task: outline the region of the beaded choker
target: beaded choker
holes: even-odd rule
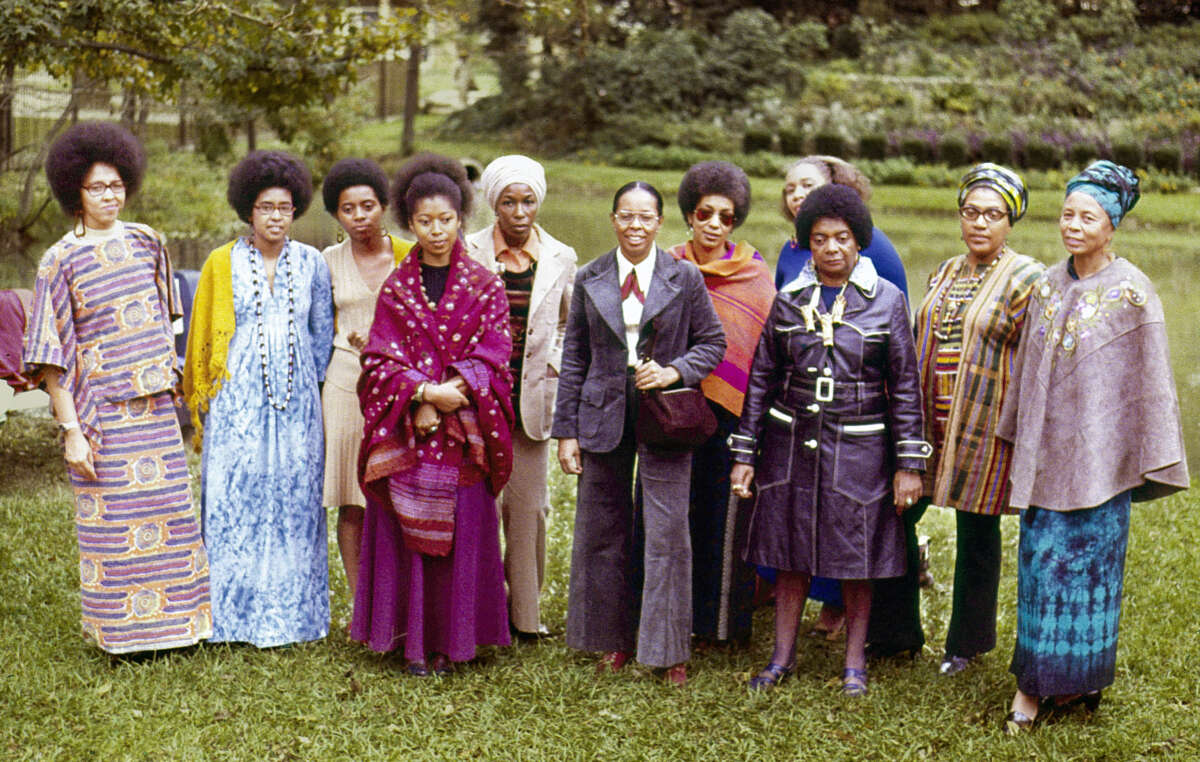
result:
[[[282,411],[287,408],[293,393],[298,336],[295,323],[295,310],[294,283],[291,258],[289,254],[289,242],[285,241],[283,249],[279,256],[279,262],[284,265],[284,276],[287,286],[288,308],[288,327],[287,331],[288,351],[288,363],[286,392],[282,401],[277,400],[271,381],[268,365],[268,355],[263,318],[266,283],[263,254],[255,247],[252,239],[246,239],[250,252],[249,261],[251,265],[255,312],[255,329],[262,376],[268,402],[277,410]]]

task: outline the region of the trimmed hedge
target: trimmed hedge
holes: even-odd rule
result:
[[[816,135],[813,141],[815,154],[834,156],[841,158],[847,157],[847,142],[840,134],[824,132]]]
[[[1008,136],[994,135],[984,138],[980,146],[980,159],[986,161],[1008,166],[1013,163],[1013,153],[1012,140]]]
[[[795,129],[784,129],[779,131],[779,149],[781,154],[792,156],[799,156],[805,154],[804,145],[804,135],[802,131]]]
[[[743,134],[742,145],[742,149],[744,153],[752,153],[771,150],[773,139],[769,131],[761,129],[749,129]]]
[[[874,160],[882,160],[887,157],[888,145],[888,140],[886,135],[875,133],[860,136],[858,143],[858,154],[860,158]]]
[[[1040,139],[1029,139],[1024,148],[1024,166],[1031,169],[1046,170],[1061,168],[1062,156],[1060,149],[1056,146]]]
[[[1141,145],[1134,143],[1118,143],[1113,145],[1112,152],[1112,160],[1117,163],[1136,170],[1143,167],[1145,162],[1145,154]]]
[[[939,157],[942,162],[952,167],[965,165],[968,161],[968,150],[966,142],[960,138],[951,136],[946,137],[939,141],[938,148]]]

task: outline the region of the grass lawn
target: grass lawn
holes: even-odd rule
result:
[[[0,427],[0,588],[0,755],[6,759],[227,760],[480,759],[716,759],[1193,759],[1200,755],[1196,715],[1200,707],[1199,652],[1194,606],[1199,597],[1197,499],[1187,494],[1136,508],[1131,535],[1117,679],[1094,718],[1077,713],[1020,739],[1005,739],[998,730],[1014,685],[1006,666],[1014,634],[1016,521],[1006,518],[999,647],[970,671],[950,679],[935,674],[948,613],[953,552],[953,516],[932,510],[920,527],[932,537],[932,567],[938,584],[922,594],[929,646],[916,660],[873,663],[871,695],[856,701],[837,695],[841,647],[803,639],[796,676],[771,695],[749,695],[743,683],[770,655],[771,608],[760,610],[750,651],[696,655],[687,687],[675,690],[638,666],[597,680],[592,658],[568,650],[560,639],[533,646],[483,649],[478,661],[448,679],[417,679],[404,674],[399,659],[379,656],[347,640],[342,627],[351,614],[335,546],[331,543],[334,631],[322,642],[262,651],[243,646],[204,646],[139,662],[118,662],[82,642],[71,499],[49,419],[17,414]],[[545,619],[557,631],[564,624],[574,484],[555,472]]]

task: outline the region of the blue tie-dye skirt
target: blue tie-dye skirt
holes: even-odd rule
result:
[[[1130,495],[1127,491],[1094,508],[1062,512],[1031,507],[1021,514],[1018,558],[1018,602],[1017,641],[1010,669],[1016,677],[1019,690],[1030,696],[1055,696],[1089,692],[1108,687],[1114,680],[1117,643],[1130,512]]]

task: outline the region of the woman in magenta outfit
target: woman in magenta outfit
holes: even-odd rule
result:
[[[398,223],[415,234],[418,243],[382,286],[357,388],[366,420],[358,470],[368,499],[351,636],[379,652],[403,647],[410,674],[449,673],[452,663],[474,659],[477,646],[510,644],[495,498],[512,471],[509,311],[501,281],[466,255],[458,230],[471,205],[471,185],[460,163],[442,156],[423,153],[401,167],[390,192]]]

